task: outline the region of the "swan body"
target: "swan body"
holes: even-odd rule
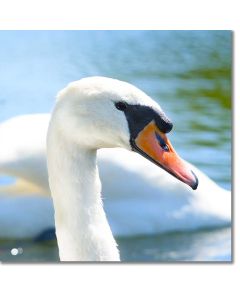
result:
[[[197,168],[192,166],[199,179],[199,188],[195,191],[190,189],[163,170],[148,161],[136,153],[117,148],[113,149],[98,149],[98,164],[102,186],[102,190],[105,211],[112,230],[115,236],[129,236],[147,234],[154,234],[173,231],[193,230],[206,227],[213,227],[231,225],[231,192],[221,188]],[[48,200],[50,196],[46,163],[46,136],[50,118],[50,114],[34,114],[15,117],[0,124],[0,139],[1,143],[0,160],[0,174],[12,176],[17,179],[15,183],[0,186],[0,238],[33,238],[45,230],[54,226],[52,201]]]

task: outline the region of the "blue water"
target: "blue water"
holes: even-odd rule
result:
[[[50,112],[53,106],[56,93],[68,83],[86,76],[98,75],[116,78],[130,82],[142,89],[158,102],[174,122],[174,131],[171,135],[171,140],[180,155],[200,168],[221,186],[231,190],[231,85],[232,33],[228,31],[36,31],[0,31],[0,122],[13,116],[29,113]],[[197,247],[191,247],[188,243],[187,234],[179,234],[156,237],[145,237],[119,240],[119,246],[125,260],[157,261],[162,260],[193,260],[197,251]],[[202,233],[191,233],[191,241],[201,236],[202,246],[208,243],[210,235],[214,239],[218,236],[223,236],[222,247],[218,246],[222,238],[216,239],[215,250],[224,248],[224,252],[215,253],[213,257],[207,255],[207,250],[200,260],[231,260],[231,233],[230,229],[221,230],[209,231]],[[29,261],[57,260],[57,256],[51,255],[56,250],[54,242],[51,246],[43,244],[29,244],[29,249],[36,248],[35,254],[27,256],[18,255]],[[17,257],[9,256],[4,249],[1,260],[14,261]],[[0,241],[1,248],[7,249],[8,242]],[[134,245],[141,245],[142,251],[134,251]],[[175,245],[187,246],[188,251],[184,251]],[[169,258],[166,253],[170,253],[174,247],[175,254]],[[162,256],[157,252],[165,253],[167,257]],[[44,248],[44,257],[40,254]],[[1,178],[0,183],[7,179]],[[215,247],[213,242],[211,249]]]

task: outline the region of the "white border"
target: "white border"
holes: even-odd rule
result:
[[[170,264],[92,265],[4,265],[0,267],[0,299],[46,299],[55,299],[59,297],[67,299],[128,299],[208,299],[235,299],[239,297],[237,290],[239,279],[239,258],[240,254],[239,237],[239,209],[238,200],[240,181],[239,170],[240,160],[235,154],[235,184],[235,198],[234,209],[235,213],[234,236],[234,264]],[[150,0],[126,1],[103,0],[67,1],[53,0],[33,1],[27,0],[15,1],[9,0],[1,3],[0,14],[0,29],[7,29],[187,29],[234,29],[235,53],[240,53],[239,10],[235,4],[236,1],[170,1],[154,1]],[[238,104],[235,100],[235,153],[240,153],[239,136],[240,127],[238,121],[240,113]],[[239,80],[240,76],[239,68],[240,64],[239,57],[235,55],[235,75]],[[239,87],[236,79],[234,92],[236,100],[240,96]]]
[[[235,23],[236,27],[238,18],[239,20],[238,8],[233,4],[237,1],[231,0],[226,1],[208,0],[195,1],[189,0],[174,1],[172,0],[145,0],[137,1],[123,0],[119,1],[109,0],[103,0],[99,1],[95,0],[63,0],[44,0],[40,1],[24,0],[19,1],[15,0],[8,0],[0,4],[0,25],[2,29],[160,29],[233,29]]]

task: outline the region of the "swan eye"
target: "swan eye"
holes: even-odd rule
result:
[[[115,102],[115,107],[119,110],[123,111],[127,108],[127,104],[124,102],[117,102],[116,104]]]

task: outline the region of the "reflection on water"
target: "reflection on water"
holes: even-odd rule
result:
[[[231,261],[231,255],[230,251],[231,247],[231,231],[228,227],[223,229],[181,233],[175,233],[159,235],[117,239],[121,256],[121,260],[125,262],[161,262],[184,261],[196,261],[200,262],[207,261]],[[10,241],[5,241],[5,248],[0,248],[0,253],[1,261],[12,262],[57,262],[59,261],[56,241],[52,241],[37,243],[26,241],[22,241],[18,243]],[[19,254],[15,255],[13,250],[11,254],[12,249],[20,249]]]
[[[159,261],[163,262],[174,261],[197,261],[201,262],[208,261],[231,261],[231,255],[230,251],[231,247],[231,230],[227,228],[225,229],[200,231],[196,232],[176,233],[167,234],[163,235],[134,238],[128,240],[126,239],[119,240],[119,244],[123,261]]]
[[[232,32],[228,31],[99,31],[84,32],[74,31],[4,32],[0,33],[0,121],[19,114],[42,112],[47,112],[52,109],[56,93],[69,82],[86,76],[99,75],[112,77],[131,82],[142,89],[159,102],[174,123],[174,130],[170,135],[172,141],[181,156],[195,164],[220,185],[225,188],[231,189],[231,73]],[[133,248],[131,242],[122,242],[124,260],[132,258]],[[35,245],[36,252],[29,252],[29,259],[34,257],[38,249],[49,249]],[[149,260],[157,257],[145,254],[144,259]],[[188,258],[195,258],[194,253],[189,254]],[[146,237],[146,241],[152,244],[151,238]],[[163,247],[163,243],[158,244],[156,239],[156,245]],[[179,242],[184,236],[178,235]],[[192,247],[193,252],[197,249]],[[159,249],[160,254],[164,252]],[[182,259],[186,258],[183,254]]]

